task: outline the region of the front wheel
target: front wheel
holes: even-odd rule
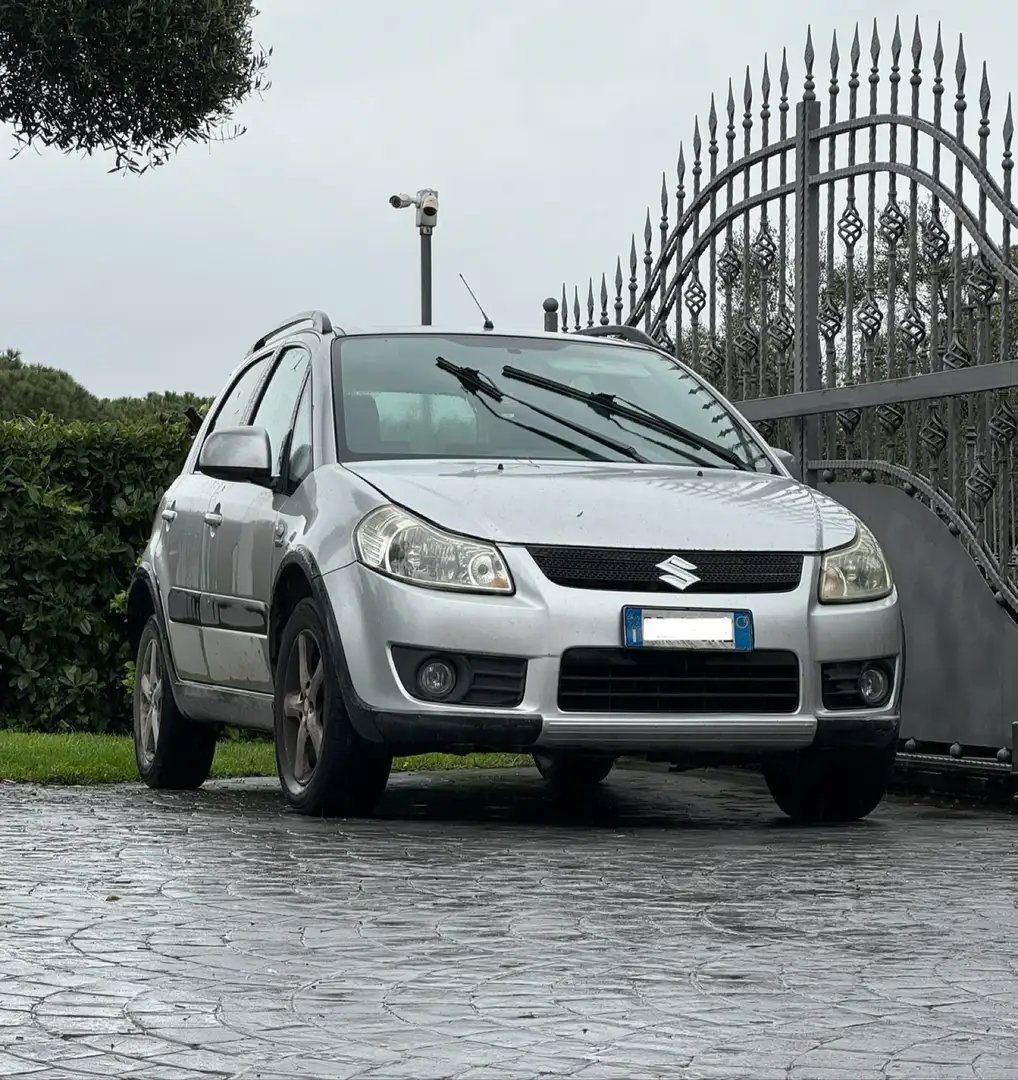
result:
[[[305,598],[297,604],[282,635],[275,678],[274,727],[277,767],[282,788],[290,806],[299,813],[318,816],[368,816],[374,811],[387,785],[392,759],[384,750],[363,740],[354,730],[344,704],[332,658],[328,654],[325,631],[313,599]]]
[[[577,794],[594,789],[608,776],[614,765],[614,758],[610,757],[575,754],[551,754],[534,753],[534,761],[541,775],[556,792],[567,794]]]
[[[195,790],[203,784],[210,774],[216,747],[217,733],[213,726],[189,720],[177,707],[171,691],[162,640],[155,616],[151,616],[143,629],[135,662],[133,701],[133,732],[136,763],[139,775],[145,784],[154,789]]]
[[[892,776],[896,747],[894,743],[886,747],[858,747],[811,749],[765,765],[764,775],[769,791],[780,809],[795,821],[806,823],[856,821],[869,815],[885,797]]]

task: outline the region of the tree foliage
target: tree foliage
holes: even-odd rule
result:
[[[114,171],[139,172],[164,162],[185,142],[207,143],[221,133],[242,100],[268,87],[265,77],[269,55],[254,44],[249,24],[257,13],[251,0],[0,0],[0,122],[11,124],[19,149],[31,145],[54,146],[65,152],[107,151],[114,155]]]
[[[183,417],[188,406],[203,414],[211,402],[210,398],[187,392],[151,392],[143,397],[98,398],[66,372],[52,367],[25,363],[18,350],[9,349],[0,354],[0,420],[36,419],[46,415],[64,422],[108,421],[139,424],[176,422]]]

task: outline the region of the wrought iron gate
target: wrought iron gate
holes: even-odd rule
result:
[[[850,46],[847,81],[836,36],[831,47],[828,87],[819,87],[812,34],[806,34],[804,87],[793,108],[787,55],[782,56],[775,88],[766,58],[757,83],[747,68],[739,109],[732,82],[720,115],[712,97],[704,128],[695,121],[690,156],[680,147],[674,191],[663,175],[658,221],[648,211],[640,245],[633,234],[626,276],[621,257],[599,284],[545,301],[545,329],[568,331],[615,323],[640,327],[724,392],[771,442],[797,453],[806,482],[822,487],[865,518],[891,553],[904,605],[909,656],[903,725],[907,751],[1009,762],[1018,708],[1018,527],[1014,469],[1018,428],[1018,262],[1011,248],[1018,211],[1012,199],[1012,108],[1009,96],[997,131],[991,122],[991,91],[983,64],[974,101],[967,92],[969,69],[960,37],[953,64],[947,59],[939,26],[928,70],[918,19],[907,52],[896,22],[886,65],[876,24],[865,56],[857,26]]]

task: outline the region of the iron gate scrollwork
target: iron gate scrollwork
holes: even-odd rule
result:
[[[829,54],[829,83],[822,87],[812,35],[807,31],[801,94],[791,90],[787,54],[783,54],[774,85],[766,57],[758,81],[748,68],[739,98],[731,80],[721,111],[712,96],[704,127],[696,118],[689,157],[680,145],[673,189],[663,175],[658,220],[648,210],[641,236],[633,235],[625,275],[623,260],[586,289],[545,301],[545,328],[568,333],[610,324],[640,327],[729,397],[769,440],[797,452],[807,481],[816,484],[850,478],[894,485],[932,510],[967,550],[999,604],[1018,617],[1018,511],[1014,469],[1018,431],[1018,261],[1011,247],[1018,214],[1012,195],[1014,125],[1010,95],[997,131],[991,121],[991,90],[984,64],[972,99],[963,40],[949,63],[939,25],[929,70],[918,18],[907,50],[897,21],[887,58],[875,23],[865,54],[857,25],[844,65],[836,34]]]

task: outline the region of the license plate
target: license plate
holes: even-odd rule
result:
[[[753,627],[752,614],[747,611],[713,611],[701,610],[649,609],[628,606],[623,609],[623,644],[630,648],[654,648],[749,651],[753,649]]]

